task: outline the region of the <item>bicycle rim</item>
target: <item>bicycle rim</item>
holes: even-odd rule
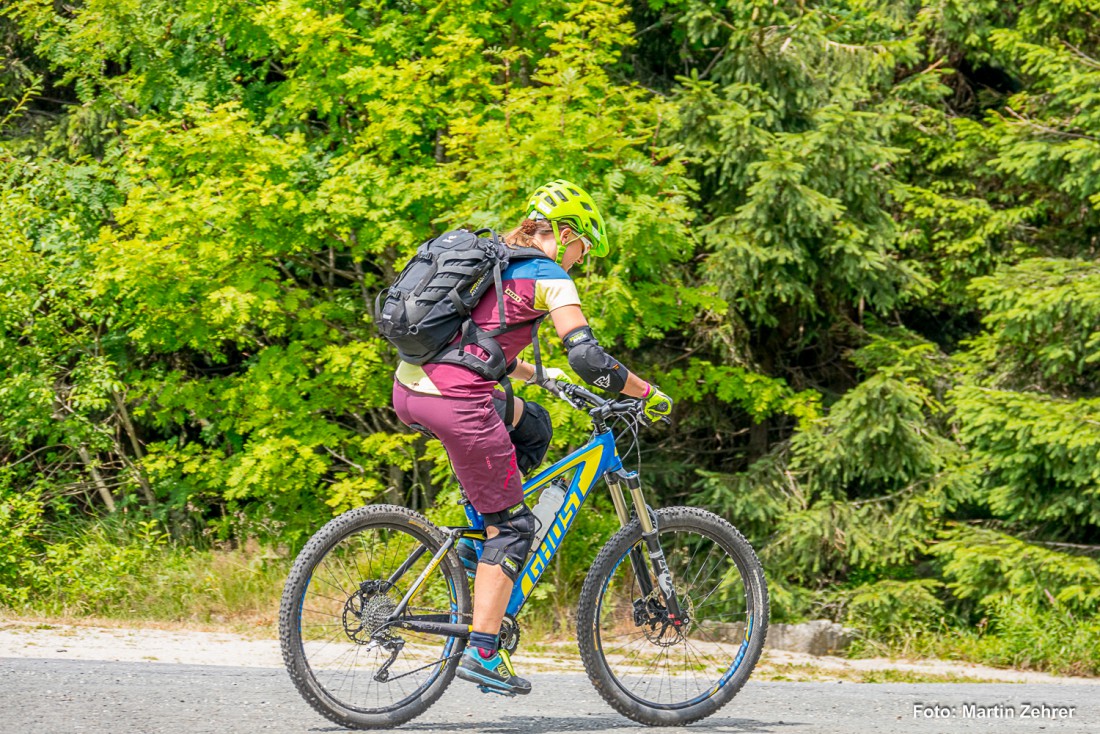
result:
[[[695,706],[721,691],[744,665],[755,625],[766,617],[746,576],[751,578],[752,569],[740,567],[736,551],[727,538],[701,527],[661,527],[659,536],[681,607],[691,619],[680,630],[659,620],[664,605],[658,589],[644,596],[630,561],[629,550],[619,557],[603,586],[596,612],[596,641],[614,684],[633,700],[647,708],[672,711]],[[647,559],[644,542],[637,543]]]
[[[446,660],[457,649],[459,640],[386,626],[384,622],[430,562],[437,545],[408,526],[392,523],[368,525],[343,535],[314,563],[297,604],[299,650],[318,692],[342,708],[365,714],[378,714],[396,711],[419,699],[444,670]],[[459,619],[455,582],[445,571],[447,564],[442,562],[426,579],[409,606],[410,613],[446,612],[453,623]],[[422,546],[426,549],[392,584],[388,582],[414,552]],[[385,681],[376,678],[392,656]]]

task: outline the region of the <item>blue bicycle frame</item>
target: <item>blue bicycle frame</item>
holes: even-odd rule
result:
[[[574,473],[563,503],[540,545],[536,548],[518,577],[507,607],[507,613],[513,616],[517,615],[553,558],[576,517],[600,477],[623,468],[611,430],[594,436],[588,444],[573,452],[525,483],[523,492],[525,499],[544,488],[551,480],[570,472]],[[470,523],[470,530],[478,532],[467,537],[482,538],[485,526],[482,516],[467,503],[464,507]]]
[[[590,412],[594,419],[595,431],[589,443],[568,455],[525,483],[523,490],[525,500],[555,479],[572,472],[572,477],[560,508],[541,542],[528,559],[513,588],[505,613],[514,618],[521,610],[560,546],[582,506],[601,476],[607,481],[617,516],[622,526],[626,526],[630,520],[623,493],[623,484],[630,491],[647,553],[636,547],[629,553],[643,597],[651,592],[655,583],[659,586],[671,617],[679,617],[681,612],[665,558],[659,544],[653,515],[645,502],[637,473],[624,471],[613,433],[604,421],[610,412],[597,415],[598,409]],[[405,611],[427,576],[434,571],[460,538],[485,541],[485,518],[467,503],[464,508],[470,525],[444,528],[448,537],[388,618],[396,626],[434,634],[468,637],[469,627],[457,622],[453,615],[405,615]],[[590,403],[608,411],[615,410],[617,404],[609,403],[580,388],[569,386],[569,390],[588,399]],[[392,585],[427,549],[421,545],[389,579]],[[452,588],[452,613],[456,610],[454,592]],[[647,569],[646,554],[653,572],[651,577]]]

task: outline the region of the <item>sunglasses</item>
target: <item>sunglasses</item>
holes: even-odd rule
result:
[[[582,258],[588,254],[592,248],[592,244],[588,238],[577,233],[577,237],[580,239],[583,248],[581,255]],[[544,215],[537,211],[533,211],[528,217],[536,221],[549,219]],[[563,220],[576,232],[577,225],[569,220]]]

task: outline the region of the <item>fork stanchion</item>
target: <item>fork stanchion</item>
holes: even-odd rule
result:
[[[621,472],[608,472],[605,476],[605,480],[608,486],[616,514],[623,528],[629,523],[629,512],[627,509],[624,494],[622,488],[622,480],[623,476]]]
[[[670,570],[658,537],[658,529],[654,521],[655,516],[646,503],[642,492],[640,480],[636,472],[625,476],[625,482],[630,491],[642,531],[642,534],[656,581],[664,597],[670,620],[677,628],[681,623],[681,609],[674,589]]]

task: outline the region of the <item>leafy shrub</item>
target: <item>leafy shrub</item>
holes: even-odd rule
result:
[[[42,510],[41,504],[30,494],[18,493],[7,486],[4,477],[0,472],[0,608],[18,605],[27,601],[42,571],[35,562],[36,536],[40,529]]]
[[[992,635],[985,637],[979,647],[982,661],[1017,668],[1030,668],[1071,675],[1100,675],[1100,622],[1095,618],[1083,620],[1061,608],[1047,609],[1036,608],[1018,599],[1008,598],[997,604],[991,625]]]
[[[847,610],[846,622],[872,640],[907,648],[915,638],[925,635],[943,626],[945,610],[940,594],[945,586],[935,579],[904,580],[885,580],[863,585],[845,593]]]
[[[978,663],[1022,669],[1031,669],[1065,675],[1100,676],[1100,622],[1095,618],[1079,618],[1062,609],[1037,608],[1019,600],[1007,598],[996,605],[995,611],[974,629],[957,629],[948,634],[928,638],[917,648],[920,653],[942,657],[962,659]]]
[[[1002,606],[1007,597],[1037,609],[1054,603],[1074,614],[1093,616],[1100,610],[1100,564],[1090,558],[1070,555],[1020,540],[996,531],[965,526],[954,526],[945,532],[943,541],[930,549],[942,561],[944,578],[957,598],[974,601],[982,612],[991,613]]]
[[[20,613],[56,616],[94,616],[121,619],[191,620],[200,622],[221,621],[244,617],[258,617],[273,621],[282,584],[289,569],[289,560],[255,545],[230,551],[216,548],[194,548],[172,540],[157,521],[115,517],[108,520],[61,523],[44,529],[39,543],[21,546],[21,562],[0,561],[0,606]],[[11,544],[0,546],[10,553]]]

